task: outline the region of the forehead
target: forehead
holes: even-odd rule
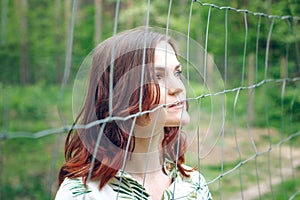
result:
[[[164,66],[171,67],[171,68],[179,65],[179,62],[176,56],[175,52],[173,48],[170,44],[165,41],[159,42],[155,49],[155,56],[154,61],[156,66]]]

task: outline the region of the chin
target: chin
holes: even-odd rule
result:
[[[186,113],[188,112],[184,113],[183,114],[183,115],[179,117],[173,117],[168,119],[168,117],[166,120],[165,127],[174,127],[183,126],[189,123],[190,122],[190,118],[188,114]]]

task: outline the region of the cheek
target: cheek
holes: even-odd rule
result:
[[[160,85],[159,84],[160,94],[160,98],[159,105],[160,105],[167,103],[165,102],[166,98],[165,99],[166,95],[166,90],[164,86]]]

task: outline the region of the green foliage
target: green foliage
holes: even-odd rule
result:
[[[282,84],[278,83],[269,83],[260,87],[256,88],[251,95],[248,90],[241,91],[239,94],[234,114],[234,101],[237,93],[228,93],[226,96],[226,100],[227,112],[226,116],[230,124],[234,119],[234,115],[235,114],[237,121],[238,126],[246,127],[249,122],[248,115],[249,110],[248,109],[249,99],[252,98],[254,106],[254,115],[253,126],[262,127],[272,127],[286,134],[292,134],[296,132],[300,127],[298,123],[296,122],[300,120],[299,113],[295,111],[299,109],[299,105],[300,101],[297,87],[291,86],[292,87],[287,86],[285,89],[285,94],[283,98],[281,96],[282,88]]]
[[[34,83],[43,80],[49,83],[55,83],[61,80],[64,64],[65,53],[69,30],[69,23],[68,18],[71,14],[71,10],[67,11],[63,1],[58,1],[54,3],[45,0],[28,2],[28,12],[27,16],[28,26],[28,46],[30,83]],[[245,38],[247,41],[247,55],[255,51],[257,35],[258,17],[250,14],[246,16],[248,32],[247,39],[245,21],[243,12],[236,12],[229,9],[227,21],[228,39],[227,43],[228,57],[228,75],[233,77],[235,72],[239,69],[243,62],[243,51]],[[21,52],[21,18],[16,2],[9,2],[8,7],[7,25],[4,30],[7,36],[5,42],[0,51],[1,82],[10,83],[20,83],[21,76],[20,72]],[[95,47],[94,38],[95,27],[94,22],[95,9],[92,0],[79,3],[76,18],[74,36],[72,70],[71,77],[74,77],[79,66],[84,57]],[[150,26],[166,27],[169,20],[169,28],[187,34],[190,6],[190,2],[182,1],[174,1],[168,18],[169,1],[152,0],[150,4],[149,21]],[[293,44],[300,38],[296,35],[297,27],[296,21],[275,19],[274,29],[272,34],[270,58],[279,58],[286,55],[286,45],[290,44],[290,61],[299,56],[295,53]],[[225,19],[226,10],[212,8],[208,34],[208,52],[214,55],[215,61],[220,71],[224,73],[225,33]],[[275,1],[270,6],[269,1],[262,2],[256,1],[206,1],[221,6],[231,6],[237,8],[243,8],[253,11],[277,15],[296,15],[299,7],[299,1]],[[118,22],[118,31],[145,25],[147,13],[147,2],[143,1],[132,0],[132,5],[125,1],[121,1]],[[209,7],[194,2],[190,30],[190,36],[205,47],[205,41]],[[104,1],[102,7],[102,40],[112,35],[114,23],[116,1]],[[260,25],[259,52],[260,56],[259,61],[264,61],[264,56],[267,38],[271,20],[262,16]],[[279,60],[271,59],[270,63],[278,63]]]
[[[1,156],[3,164],[1,167],[1,179],[2,183],[1,187],[2,195],[1,197],[5,199],[46,199],[49,193],[49,189],[56,191],[56,177],[59,167],[62,163],[63,157],[62,137],[58,148],[57,145],[57,135],[52,135],[38,139],[28,139],[24,138],[12,139],[0,141],[1,149]],[[22,134],[19,132],[35,132],[43,130],[63,126],[57,112],[58,94],[61,87],[53,85],[48,85],[43,83],[33,85],[20,87],[11,85],[6,87],[0,86],[0,113],[1,111],[0,119],[1,133],[7,133],[15,132],[15,134]],[[67,86],[61,104],[63,113],[67,120],[68,124],[72,124],[71,97],[70,99],[71,91]],[[52,165],[53,153],[58,150],[58,160],[56,160],[55,167],[51,169]],[[54,185],[48,185],[51,178]],[[50,170],[54,170],[52,175]]]
[[[0,88],[1,89],[0,98],[1,105],[0,112],[3,113],[0,117],[0,124],[4,131],[12,131],[34,132],[38,131],[54,126],[61,126],[60,121],[57,110],[58,98],[58,94],[60,89],[58,86],[48,85],[44,83],[34,84],[36,85],[18,87],[12,85]],[[72,122],[71,101],[71,91],[68,87],[64,94],[64,97],[62,101],[63,111],[68,110],[65,115],[70,124]]]

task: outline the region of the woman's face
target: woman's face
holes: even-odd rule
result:
[[[174,127],[187,124],[189,121],[189,116],[186,109],[186,93],[184,85],[181,79],[181,65],[177,58],[173,48],[168,42],[162,41],[157,46],[155,50],[154,65],[156,78],[159,84],[160,88],[160,105],[166,104],[164,117],[166,127]]]

